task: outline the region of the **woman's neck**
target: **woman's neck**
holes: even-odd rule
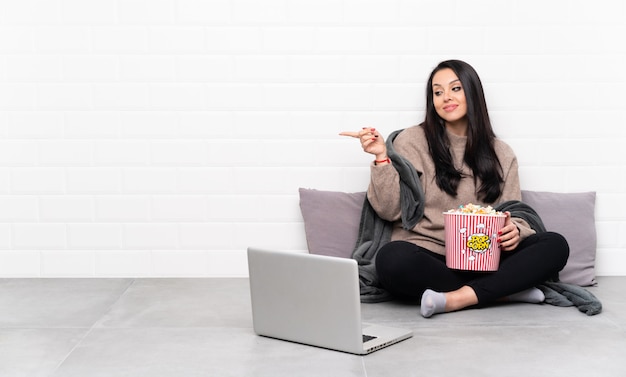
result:
[[[467,125],[467,121],[463,120],[464,121],[459,121],[451,123],[447,122],[445,124],[446,129],[451,133],[458,136],[463,136],[463,137],[467,136],[467,131],[468,127]]]

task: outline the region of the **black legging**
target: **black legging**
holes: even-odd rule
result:
[[[564,237],[557,233],[545,232],[530,236],[520,243],[514,251],[502,251],[499,269],[495,272],[475,272],[452,270],[446,266],[445,257],[405,241],[394,241],[385,245],[378,251],[375,263],[378,276],[383,287],[395,297],[407,299],[419,299],[426,288],[441,292],[449,292],[467,285],[475,291],[479,304],[485,304],[538,285],[555,276],[566,264],[569,254],[569,247]]]

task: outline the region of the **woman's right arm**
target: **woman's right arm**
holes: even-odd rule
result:
[[[387,151],[385,141],[375,128],[364,128],[356,132],[343,132],[339,135],[359,138],[363,149],[367,153],[373,154],[376,157],[371,166],[371,179],[367,194],[372,207],[381,218],[390,221],[395,221],[401,218],[399,177],[397,171],[393,167],[387,155]]]
[[[371,175],[370,182],[367,193],[368,199],[373,209],[375,210],[379,217],[388,221],[395,221],[401,219],[400,192],[399,176],[397,170],[390,164],[380,166],[373,163],[371,166]]]

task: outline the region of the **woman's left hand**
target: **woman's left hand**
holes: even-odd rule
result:
[[[504,227],[499,231],[497,243],[498,242],[502,251],[510,251],[515,249],[519,245],[520,239],[520,233],[518,228],[512,221],[510,212],[507,211],[503,213],[507,216],[506,217]]]

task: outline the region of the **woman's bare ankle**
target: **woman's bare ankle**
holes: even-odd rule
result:
[[[446,300],[445,311],[448,312],[459,310],[470,306],[475,305],[479,302],[475,292],[470,286],[464,286],[454,291],[448,292],[445,294]]]

